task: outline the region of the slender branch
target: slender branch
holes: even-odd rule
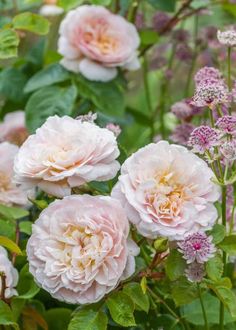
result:
[[[5,298],[6,282],[6,277],[4,273],[2,272],[0,273],[1,287],[0,296],[0,300],[3,300],[4,302]]]
[[[19,245],[20,238],[20,234],[19,223],[17,220],[16,224],[15,239],[16,246],[17,245]],[[12,263],[14,266],[16,258],[17,254],[15,253],[13,253],[12,256]]]

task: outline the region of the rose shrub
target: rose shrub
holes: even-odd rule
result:
[[[236,53],[235,1],[153,0],[15,0],[0,2],[0,269],[0,330],[116,330],[120,329],[141,330],[232,330],[236,328],[236,269],[236,71],[235,67]]]

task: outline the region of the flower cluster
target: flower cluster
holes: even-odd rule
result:
[[[213,147],[219,145],[219,140],[220,136],[217,130],[208,126],[202,126],[195,128],[190,135],[189,141],[188,142],[189,146],[191,146],[194,152],[198,153],[203,154],[207,151],[208,151]]]
[[[236,46],[236,31],[232,29],[230,30],[224,31],[222,32],[218,30],[217,33],[217,37],[220,44],[225,45],[229,47],[233,47]]]

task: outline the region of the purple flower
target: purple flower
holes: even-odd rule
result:
[[[217,32],[217,36],[219,43],[228,47],[232,47],[236,46],[236,31],[233,29],[229,29],[231,30],[224,31],[222,32],[218,30]]]
[[[195,126],[190,123],[183,123],[185,124],[181,124],[177,126],[176,126],[170,137],[173,142],[184,145],[187,145],[188,143],[191,132],[194,130]]]
[[[232,161],[236,159],[236,141],[234,140],[230,141],[227,141],[222,144],[220,148],[220,151],[224,158],[229,161]]]
[[[172,36],[173,40],[179,43],[187,43],[189,39],[189,32],[187,30],[181,29],[177,29],[173,31]]]
[[[137,28],[139,30],[145,27],[144,17],[143,13],[137,13],[135,17],[135,25]]]
[[[87,114],[78,116],[77,118],[76,116],[76,119],[82,122],[86,122],[93,123],[96,121],[97,117],[97,113],[92,113],[91,111]]]
[[[197,106],[207,106],[211,108],[213,108],[215,105],[229,102],[229,93],[227,88],[223,81],[214,79],[210,80],[210,79],[203,82],[196,86],[195,94],[194,95],[191,103]]]
[[[161,32],[164,27],[166,26],[170,19],[169,15],[168,15],[164,12],[156,12],[153,17],[152,21],[153,25],[153,29],[157,32]]]
[[[119,125],[116,125],[112,123],[108,123],[106,126],[107,129],[113,132],[113,134],[117,137],[120,135],[121,131],[121,129]]]
[[[219,129],[221,131],[226,134],[229,134],[235,136],[236,134],[236,116],[225,115],[217,120],[216,125]]]
[[[217,69],[213,67],[207,66],[206,66],[197,71],[197,72],[194,77],[194,80],[197,86],[203,82],[214,80],[222,80],[223,77],[221,72]]]
[[[200,232],[196,232],[187,236],[183,241],[179,242],[178,243],[179,248],[178,250],[183,254],[183,258],[186,259],[187,264],[189,264],[195,262],[202,264],[207,261],[214,256],[214,254],[216,251],[215,245],[212,242],[212,237]]]
[[[189,147],[190,145],[193,149],[193,151],[198,153],[203,154],[208,150],[213,147],[218,145],[220,136],[216,130],[208,126],[200,126],[196,128],[192,131],[188,143]]]
[[[193,56],[192,49],[185,43],[179,43],[181,44],[177,44],[176,51],[175,55],[177,59],[184,62],[189,61],[191,60]]]
[[[190,105],[185,102],[185,100],[174,103],[171,107],[171,112],[179,119],[184,119],[188,118],[192,116],[192,109]]]
[[[192,264],[188,266],[189,267],[185,270],[185,274],[187,278],[190,282],[201,282],[206,273],[205,272],[204,266],[203,264],[193,263]]]

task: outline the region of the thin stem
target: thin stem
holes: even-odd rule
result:
[[[205,326],[205,330],[209,330],[208,322],[207,317],[206,311],[204,305],[203,299],[202,298],[201,289],[199,283],[197,283],[198,293],[200,301],[202,312],[204,320]]]
[[[212,109],[209,109],[210,119],[212,128],[213,127],[214,129],[215,125],[213,115]]]
[[[199,21],[198,16],[197,14],[194,18],[194,53],[191,65],[189,71],[187,80],[185,90],[185,96],[186,98],[189,94],[189,90],[195,66],[197,57],[197,53],[198,39],[197,41],[198,35],[198,23]]]
[[[222,186],[222,225],[226,226],[226,191],[227,193],[226,188],[227,188],[226,186]],[[221,301],[220,304],[220,315],[219,324],[220,322],[219,330],[223,330],[224,328],[224,305]],[[223,256],[224,272],[224,276],[226,272],[226,266],[227,256],[225,252],[223,250]]]
[[[139,0],[134,0],[131,5],[128,13],[128,21],[132,22],[133,24],[135,21],[137,12],[139,4]]]
[[[228,88],[230,92],[232,88],[231,77],[231,47],[228,47],[227,52],[227,58],[228,74]],[[231,114],[231,106],[229,106],[229,114]]]
[[[4,302],[5,298],[6,282],[6,277],[4,273],[2,271],[0,274],[1,285],[0,300],[3,300]]]
[[[17,245],[19,245],[20,238],[20,234],[19,223],[17,220],[16,224],[15,239],[16,246]],[[14,266],[16,258],[17,254],[15,253],[13,253],[12,256],[12,263]]]
[[[143,79],[145,94],[147,106],[149,112],[152,117],[153,112],[152,105],[150,88],[148,78],[148,64],[146,56],[144,54],[143,59]],[[152,142],[155,134],[154,125],[154,120],[152,120],[150,128],[151,132],[150,133],[150,139]]]
[[[228,47],[227,53],[227,57],[228,73],[228,86],[230,92],[232,87],[231,84],[231,47]]]

